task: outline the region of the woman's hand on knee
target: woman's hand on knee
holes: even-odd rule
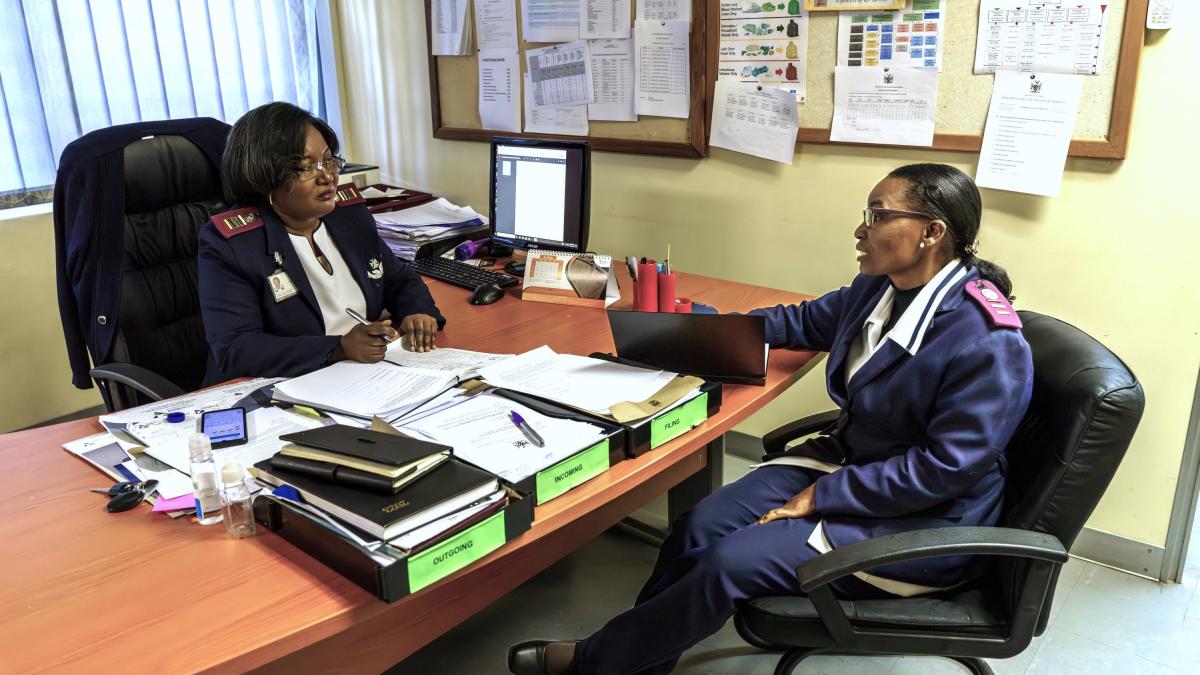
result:
[[[769,511],[758,519],[758,524],[765,524],[774,520],[781,519],[800,518],[816,513],[815,504],[815,485],[810,485],[783,505]]]

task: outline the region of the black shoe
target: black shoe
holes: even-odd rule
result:
[[[515,675],[557,675],[547,669],[546,660],[546,649],[553,642],[542,640],[535,640],[518,644],[510,648],[508,656],[508,669]]]

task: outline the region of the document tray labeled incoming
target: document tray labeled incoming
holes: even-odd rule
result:
[[[699,376],[705,379],[727,383],[765,385],[769,350],[765,338],[765,318],[753,315],[727,315],[616,311],[609,310],[608,318],[617,353],[620,358],[671,371]]]

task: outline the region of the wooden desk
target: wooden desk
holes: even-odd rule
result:
[[[422,591],[387,605],[271,533],[240,542],[229,538],[222,527],[201,527],[185,519],[171,520],[144,507],[117,515],[103,511],[103,498],[85,489],[109,483],[103,475],[59,447],[62,443],[103,430],[95,418],[0,436],[0,672],[112,669],[131,672],[245,671],[378,672],[399,661],[677,484],[700,493],[720,477],[709,476],[706,447],[792,384],[811,364],[813,353],[774,352],[766,387],[727,386],[721,413],[689,433],[637,459],[626,460],[581,487],[537,509],[532,529],[481,561]],[[603,311],[518,301],[516,289],[496,304],[476,308],[466,303],[468,291],[433,281],[429,285],[449,322],[440,345],[517,353],[546,343],[558,352],[583,354],[614,350]],[[677,292],[730,311],[802,300],[805,296],[681,273]]]

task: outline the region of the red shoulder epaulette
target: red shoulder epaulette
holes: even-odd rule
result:
[[[366,201],[359,192],[353,182],[342,184],[337,187],[335,195],[335,202],[337,206],[347,206],[364,203]]]
[[[977,279],[966,284],[965,291],[983,310],[993,327],[1002,327],[1020,329],[1023,325],[1016,312],[1006,298],[992,282],[981,279]]]
[[[246,207],[213,215],[211,219],[218,232],[226,239],[263,227],[264,221],[257,207]]]

